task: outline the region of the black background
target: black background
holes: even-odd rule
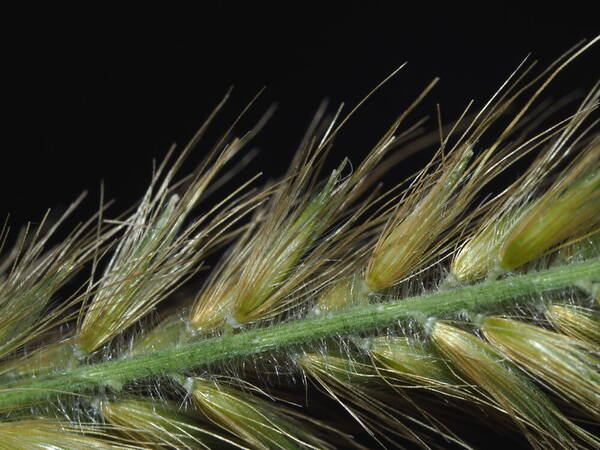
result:
[[[416,94],[436,75],[442,79],[409,124],[426,114],[434,116],[436,103],[440,102],[445,120],[455,119],[471,98],[480,106],[529,52],[545,66],[583,38],[592,39],[597,31],[591,10],[579,9],[539,11],[493,4],[485,9],[441,7],[426,4],[409,10],[402,2],[346,2],[339,4],[299,3],[242,7],[235,3],[170,12],[144,9],[131,11],[92,9],[32,10],[6,16],[2,46],[2,103],[1,215],[11,213],[13,226],[39,219],[47,207],[63,207],[85,189],[91,193],[79,213],[82,218],[96,209],[100,180],[105,182],[107,198],[117,199],[113,215],[138,201],[150,177],[153,158],[160,160],[173,142],[183,145],[231,85],[234,89],[232,98],[212,132],[190,159],[192,164],[199,161],[211,142],[264,85],[267,89],[240,127],[240,133],[252,125],[272,102],[279,104],[276,114],[254,143],[261,152],[247,174],[263,169],[267,176],[281,175],[321,99],[329,98],[333,110],[341,101],[351,106],[404,61],[410,63],[356,115],[339,138],[332,160],[349,155],[356,163]],[[597,75],[598,50],[589,52],[559,77],[549,93],[557,96],[591,87]],[[414,158],[407,163],[418,168],[423,162]],[[434,119],[427,127],[435,129]]]

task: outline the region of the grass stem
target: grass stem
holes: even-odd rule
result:
[[[600,279],[600,257],[581,262],[558,266],[549,269],[501,279],[481,282],[473,285],[382,303],[363,305],[321,316],[305,318],[264,328],[248,329],[237,334],[220,336],[190,343],[174,348],[126,358],[84,366],[6,386],[0,390],[0,411],[24,407],[51,399],[58,394],[78,394],[95,391],[108,386],[117,386],[133,381],[162,375],[177,374],[205,365],[315,341],[333,336],[339,336],[388,326],[414,319],[449,316],[465,311],[472,313],[488,310],[495,305],[514,299],[521,301],[524,296],[541,293],[570,287],[582,282]]]

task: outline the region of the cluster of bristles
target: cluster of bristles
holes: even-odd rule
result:
[[[600,257],[600,144],[596,118],[600,89],[596,84],[573,114],[540,131],[535,131],[556,112],[549,104],[533,105],[549,82],[592,43],[568,53],[530,81],[522,82],[534,65],[520,67],[480,111],[471,115],[468,106],[460,120],[427,138],[418,139],[421,121],[399,133],[410,113],[436,83],[430,83],[351,173],[346,160],[322,183],[317,175],[340,127],[320,108],[283,179],[252,190],[253,178],[192,220],[197,205],[239,172],[234,158],[265,122],[236,139],[229,128],[193,174],[174,184],[175,175],[225,102],[221,103],[190,143],[172,163],[173,150],[153,174],[151,185],[137,208],[128,217],[106,221],[104,201],[97,216],[74,230],[63,242],[48,250],[48,240],[81,198],[52,227],[43,222],[36,232],[26,227],[0,265],[0,402],[4,419],[0,424],[0,448],[330,448],[368,445],[368,438],[383,446],[472,446],[481,436],[472,429],[488,429],[538,448],[600,448],[595,432],[600,422],[600,296],[600,277],[579,280],[572,289],[496,305],[485,311],[457,311],[452,317],[432,317],[415,311],[412,322],[277,351],[292,362],[293,380],[305,379],[343,406],[338,413],[325,413],[311,399],[302,407],[294,402],[297,392],[270,393],[262,388],[258,365],[278,373],[278,356],[228,372],[225,366],[192,367],[184,373],[164,372],[160,381],[107,379],[101,392],[59,392],[45,403],[2,403],[3,392],[19,392],[33,377],[63,377],[73,370],[111,358],[130,359],[208,339],[311,317],[336,317],[336,313],[400,298],[403,288],[444,290]],[[196,295],[184,306],[161,311],[157,324],[142,333],[131,332],[138,326],[150,327],[149,314],[200,270],[207,256],[231,243]],[[409,154],[433,144],[439,145],[428,165],[403,183],[385,192],[375,186],[382,174]],[[484,188],[524,157],[532,160],[528,169],[496,195],[485,197]],[[55,299],[76,273],[89,266],[92,276],[70,299]],[[345,410],[357,424],[353,428],[340,417]],[[4,243],[9,230],[4,227],[0,238]],[[498,132],[500,117],[509,119]]]

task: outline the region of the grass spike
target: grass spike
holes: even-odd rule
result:
[[[142,200],[120,218],[108,218],[102,185],[99,212],[58,241],[56,237],[83,196],[55,221],[47,213],[40,226],[26,225],[10,249],[8,219],[0,233],[0,341],[0,447],[5,448],[397,448],[484,448],[499,439],[518,447],[579,449],[600,447],[600,363],[597,349],[600,279],[598,99],[599,82],[575,105],[573,95],[554,101],[541,98],[550,82],[599,40],[599,36],[566,52],[546,69],[535,72],[535,65],[526,58],[481,108],[470,102],[457,119],[445,126],[440,105],[435,108],[437,132],[425,132],[427,117],[408,122],[440,80],[429,82],[358,162],[345,158],[328,167],[328,157],[361,102],[344,117],[341,106],[330,115],[326,101],[319,107],[284,176],[258,185],[259,174],[229,190],[257,151],[243,151],[274,113],[272,106],[248,132],[236,132],[256,97],[220,136],[194,171],[178,180],[185,162],[229,99],[229,92],[180,153],[174,146],[155,168]],[[418,150],[432,159],[410,177],[386,187],[380,177]]]

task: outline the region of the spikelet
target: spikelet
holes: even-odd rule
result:
[[[189,327],[192,332],[203,333],[218,329],[225,323],[230,314],[233,291],[235,287],[238,275],[243,266],[243,262],[246,258],[245,254],[250,247],[250,243],[253,235],[262,218],[262,209],[259,209],[255,216],[243,234],[239,237],[232,250],[227,253],[219,265],[210,275],[203,288],[195,295],[189,315]]]
[[[314,432],[298,419],[300,415],[268,401],[259,399],[254,396],[231,387],[214,381],[198,379],[190,379],[185,382],[194,401],[207,417],[217,425],[232,433],[255,448],[264,449],[274,448],[291,449],[300,446],[313,449],[332,448],[318,437]]]
[[[181,197],[172,191],[172,181],[184,158],[204,132],[207,122],[174,163],[162,179],[170,154],[163,162],[154,175],[151,183],[136,211],[124,223],[125,231],[101,278],[93,290],[93,297],[79,318],[75,343],[84,354],[92,353],[108,341],[145,316],[154,309],[155,305],[167,296],[200,268],[203,257],[215,247],[221,244],[220,240],[230,227],[252,210],[252,199],[249,203],[242,200],[231,201],[227,199],[217,206],[218,210],[206,212],[182,230],[185,220],[221,169],[252,136],[253,132],[241,139],[234,140],[222,150],[217,146],[205,160]],[[240,188],[231,195],[240,193]],[[220,109],[220,104],[212,116]]]
[[[107,439],[102,429],[94,425],[73,424],[45,418],[32,418],[17,421],[0,423],[0,447],[5,449],[24,450],[49,449],[65,450],[76,449],[134,449],[139,447],[135,445],[130,445]]]
[[[587,191],[574,196],[577,191],[576,185],[562,195],[563,187],[579,176],[580,171],[586,170],[592,173],[597,165],[598,152],[597,145],[593,143],[580,153],[579,164],[566,168],[561,176],[562,181],[558,181],[539,199],[535,200],[531,197],[539,190],[545,178],[569,156],[586,133],[577,134],[591,114],[597,109],[600,90],[599,86],[595,86],[586,97],[573,117],[557,124],[546,131],[520,145],[522,153],[528,153],[533,149],[551,139],[549,143],[523,175],[491,202],[490,207],[479,225],[460,247],[451,264],[451,273],[454,279],[462,282],[471,281],[492,274],[515,268],[536,257],[557,243],[567,238],[578,238],[572,235],[574,231],[581,237],[586,237],[586,232],[595,228],[598,214],[594,215],[594,199],[595,193],[592,179],[586,183]],[[517,237],[526,222],[532,224],[545,220],[553,222],[554,236],[548,234],[552,228],[544,228],[544,232],[536,238],[532,227],[528,232],[529,237],[537,240],[539,249],[527,256],[527,261],[508,263],[506,252],[524,255],[519,248],[510,249],[509,246],[521,245],[511,241],[527,239]],[[566,227],[557,224],[575,212],[567,212],[566,208],[580,209],[581,214],[575,214],[577,223],[571,223]],[[560,194],[562,199],[557,206],[555,199]],[[556,215],[557,223],[550,215]]]
[[[443,358],[429,342],[422,342],[414,338],[404,338],[387,336],[369,339],[368,349],[386,383],[405,398],[412,398],[413,405],[417,406],[414,416],[422,416],[434,426],[434,430],[448,441],[456,443],[467,448],[471,448],[471,443],[459,434],[455,433],[451,424],[457,425],[463,422],[469,428],[474,427],[489,428],[491,432],[499,428],[507,428],[503,415],[495,410],[495,406],[472,383],[459,376],[451,361]],[[452,411],[462,411],[459,420]],[[415,392],[429,394],[415,398]],[[503,432],[513,432],[509,428]]]
[[[190,337],[185,319],[179,315],[175,314],[168,317],[163,320],[149,332],[134,342],[128,353],[131,356],[139,354],[150,353],[159,350],[168,346],[178,346],[188,341]]]
[[[493,121],[515,102],[522,91],[510,96],[512,88],[508,86],[503,94],[501,89],[477,114],[472,124],[468,126],[449,151],[447,149],[454,130],[440,142],[440,147],[425,169],[419,172],[403,196],[394,215],[389,221],[373,249],[365,274],[366,283],[374,291],[382,291],[404,280],[443,257],[454,240],[463,233],[468,224],[491,205],[481,205],[478,211],[469,213],[469,208],[479,192],[484,186],[528,152],[515,143],[502,145],[509,135],[514,132],[533,98],[522,109],[489,148],[476,152],[473,145],[490,131]]]
[[[202,425],[197,411],[187,411],[183,413],[176,403],[164,399],[156,400],[149,400],[130,398],[111,401],[103,401],[100,407],[103,417],[113,424],[118,426],[117,430],[128,437],[133,441],[145,447],[162,448],[166,446],[185,449],[202,448],[243,448],[231,440]]]
[[[417,341],[408,338],[390,337],[380,337],[370,341],[368,348],[377,362],[407,382],[406,387],[412,387],[451,388],[462,383],[451,371],[441,358],[433,353],[431,349]]]
[[[472,193],[456,196],[458,189],[467,176],[466,170],[473,156],[470,145],[465,145],[449,158],[447,165],[443,165],[430,176],[435,182],[428,180],[424,184],[434,183],[421,201],[406,202],[397,214],[396,223],[391,225],[382,235],[373,251],[365,276],[366,284],[374,291],[382,291],[406,277],[428,260],[427,252],[437,252],[443,242],[439,237],[464,210],[469,203]],[[454,196],[454,202],[449,203]]]
[[[592,445],[598,445],[598,440],[565,417],[547,397],[544,393],[512,367],[499,352],[470,333],[442,322],[437,322],[434,327],[431,336],[432,341],[442,354],[450,360],[466,376],[478,385],[500,409],[507,413],[523,431],[525,436],[533,448],[542,448],[547,445],[569,448],[579,448],[577,437]]]
[[[596,420],[600,420],[600,361],[594,345],[519,321],[491,316],[484,319],[481,324],[481,329],[487,340],[516,364],[532,374],[545,385],[553,388],[554,392],[571,400]]]
[[[538,257],[547,250],[567,239],[576,240],[598,231],[600,224],[600,171],[598,167],[600,160],[600,139],[595,139],[584,151],[581,158],[570,168],[565,176],[559,178],[544,195],[521,216],[508,235],[499,253],[500,267],[506,270],[512,270]]]
[[[355,273],[355,274],[329,286],[319,295],[315,308],[315,313],[318,314],[325,312],[347,307],[349,305],[354,305],[366,301],[372,293],[371,289],[367,285],[361,274]]]
[[[412,425],[422,425],[419,421],[397,407],[398,399],[393,399],[397,404],[393,407],[385,401],[385,392],[382,396],[381,389],[386,387],[384,383],[374,367],[366,361],[355,358],[350,358],[335,352],[329,352],[325,354],[307,353],[298,358],[298,364],[309,378],[321,389],[339,403],[365,431],[381,445],[385,446],[384,441],[398,446],[398,440],[403,440],[424,445],[424,441],[417,430],[405,423],[404,419],[408,419]]]
[[[57,368],[65,369],[76,367],[79,363],[78,359],[74,358],[73,345],[71,339],[64,339],[52,344],[43,346],[35,350],[29,354],[20,358],[11,359],[3,362],[0,366],[0,375],[7,375],[11,378],[22,378],[28,376],[38,376],[56,369]]]
[[[277,303],[286,294],[280,293],[275,297],[274,292],[284,279],[298,276],[298,274],[289,275],[316,240],[332,221],[335,217],[335,212],[344,197],[340,189],[342,166],[338,170],[334,171],[326,184],[318,194],[308,202],[300,200],[305,206],[298,209],[297,213],[281,224],[270,223],[264,228],[265,238],[254,236],[253,252],[249,255],[249,263],[246,269],[240,274],[239,285],[233,300],[233,320],[239,323],[246,323],[272,314],[278,310]],[[311,169],[313,164],[307,164],[300,174],[301,178],[307,177],[303,172]],[[276,217],[280,214],[269,214]]]
[[[584,307],[573,305],[566,305],[554,304],[549,306],[546,312],[546,317],[557,330],[562,333],[580,340],[592,343],[600,343],[600,317],[597,311]]]
[[[472,281],[493,273],[498,263],[498,254],[502,245],[504,244],[507,234],[514,224],[515,218],[519,216],[520,211],[516,211],[509,215],[505,215],[491,219],[487,223],[481,227],[475,235],[463,245],[452,261],[451,270],[452,277],[456,280],[461,282]]]
[[[404,447],[407,442],[425,449],[438,440],[444,446],[450,444],[472,449],[466,441],[452,431],[450,424],[456,424],[457,420],[446,413],[451,404],[447,401],[465,398],[475,399],[465,391],[458,391],[461,387],[447,370],[438,380],[435,373],[420,372],[420,368],[436,366],[435,355],[426,355],[430,363],[422,363],[416,359],[424,357],[423,352],[416,358],[402,355],[403,361],[409,363],[400,368],[401,361],[394,369],[388,369],[385,363],[393,364],[390,359],[377,355],[374,350],[371,355],[378,365],[364,355],[353,353],[345,355],[335,351],[329,351],[325,354],[306,353],[297,360],[304,372],[320,389],[339,403],[358,423],[366,432],[382,446]],[[383,342],[387,337],[373,343],[369,338],[362,345],[369,353],[371,347],[385,352],[389,345]],[[477,414],[466,413],[458,421],[472,426],[480,422]],[[429,391],[451,395],[440,400]],[[470,410],[480,412],[469,403]],[[403,370],[410,365],[414,370]],[[488,414],[488,421],[493,421]],[[437,374],[443,373],[443,368]]]

